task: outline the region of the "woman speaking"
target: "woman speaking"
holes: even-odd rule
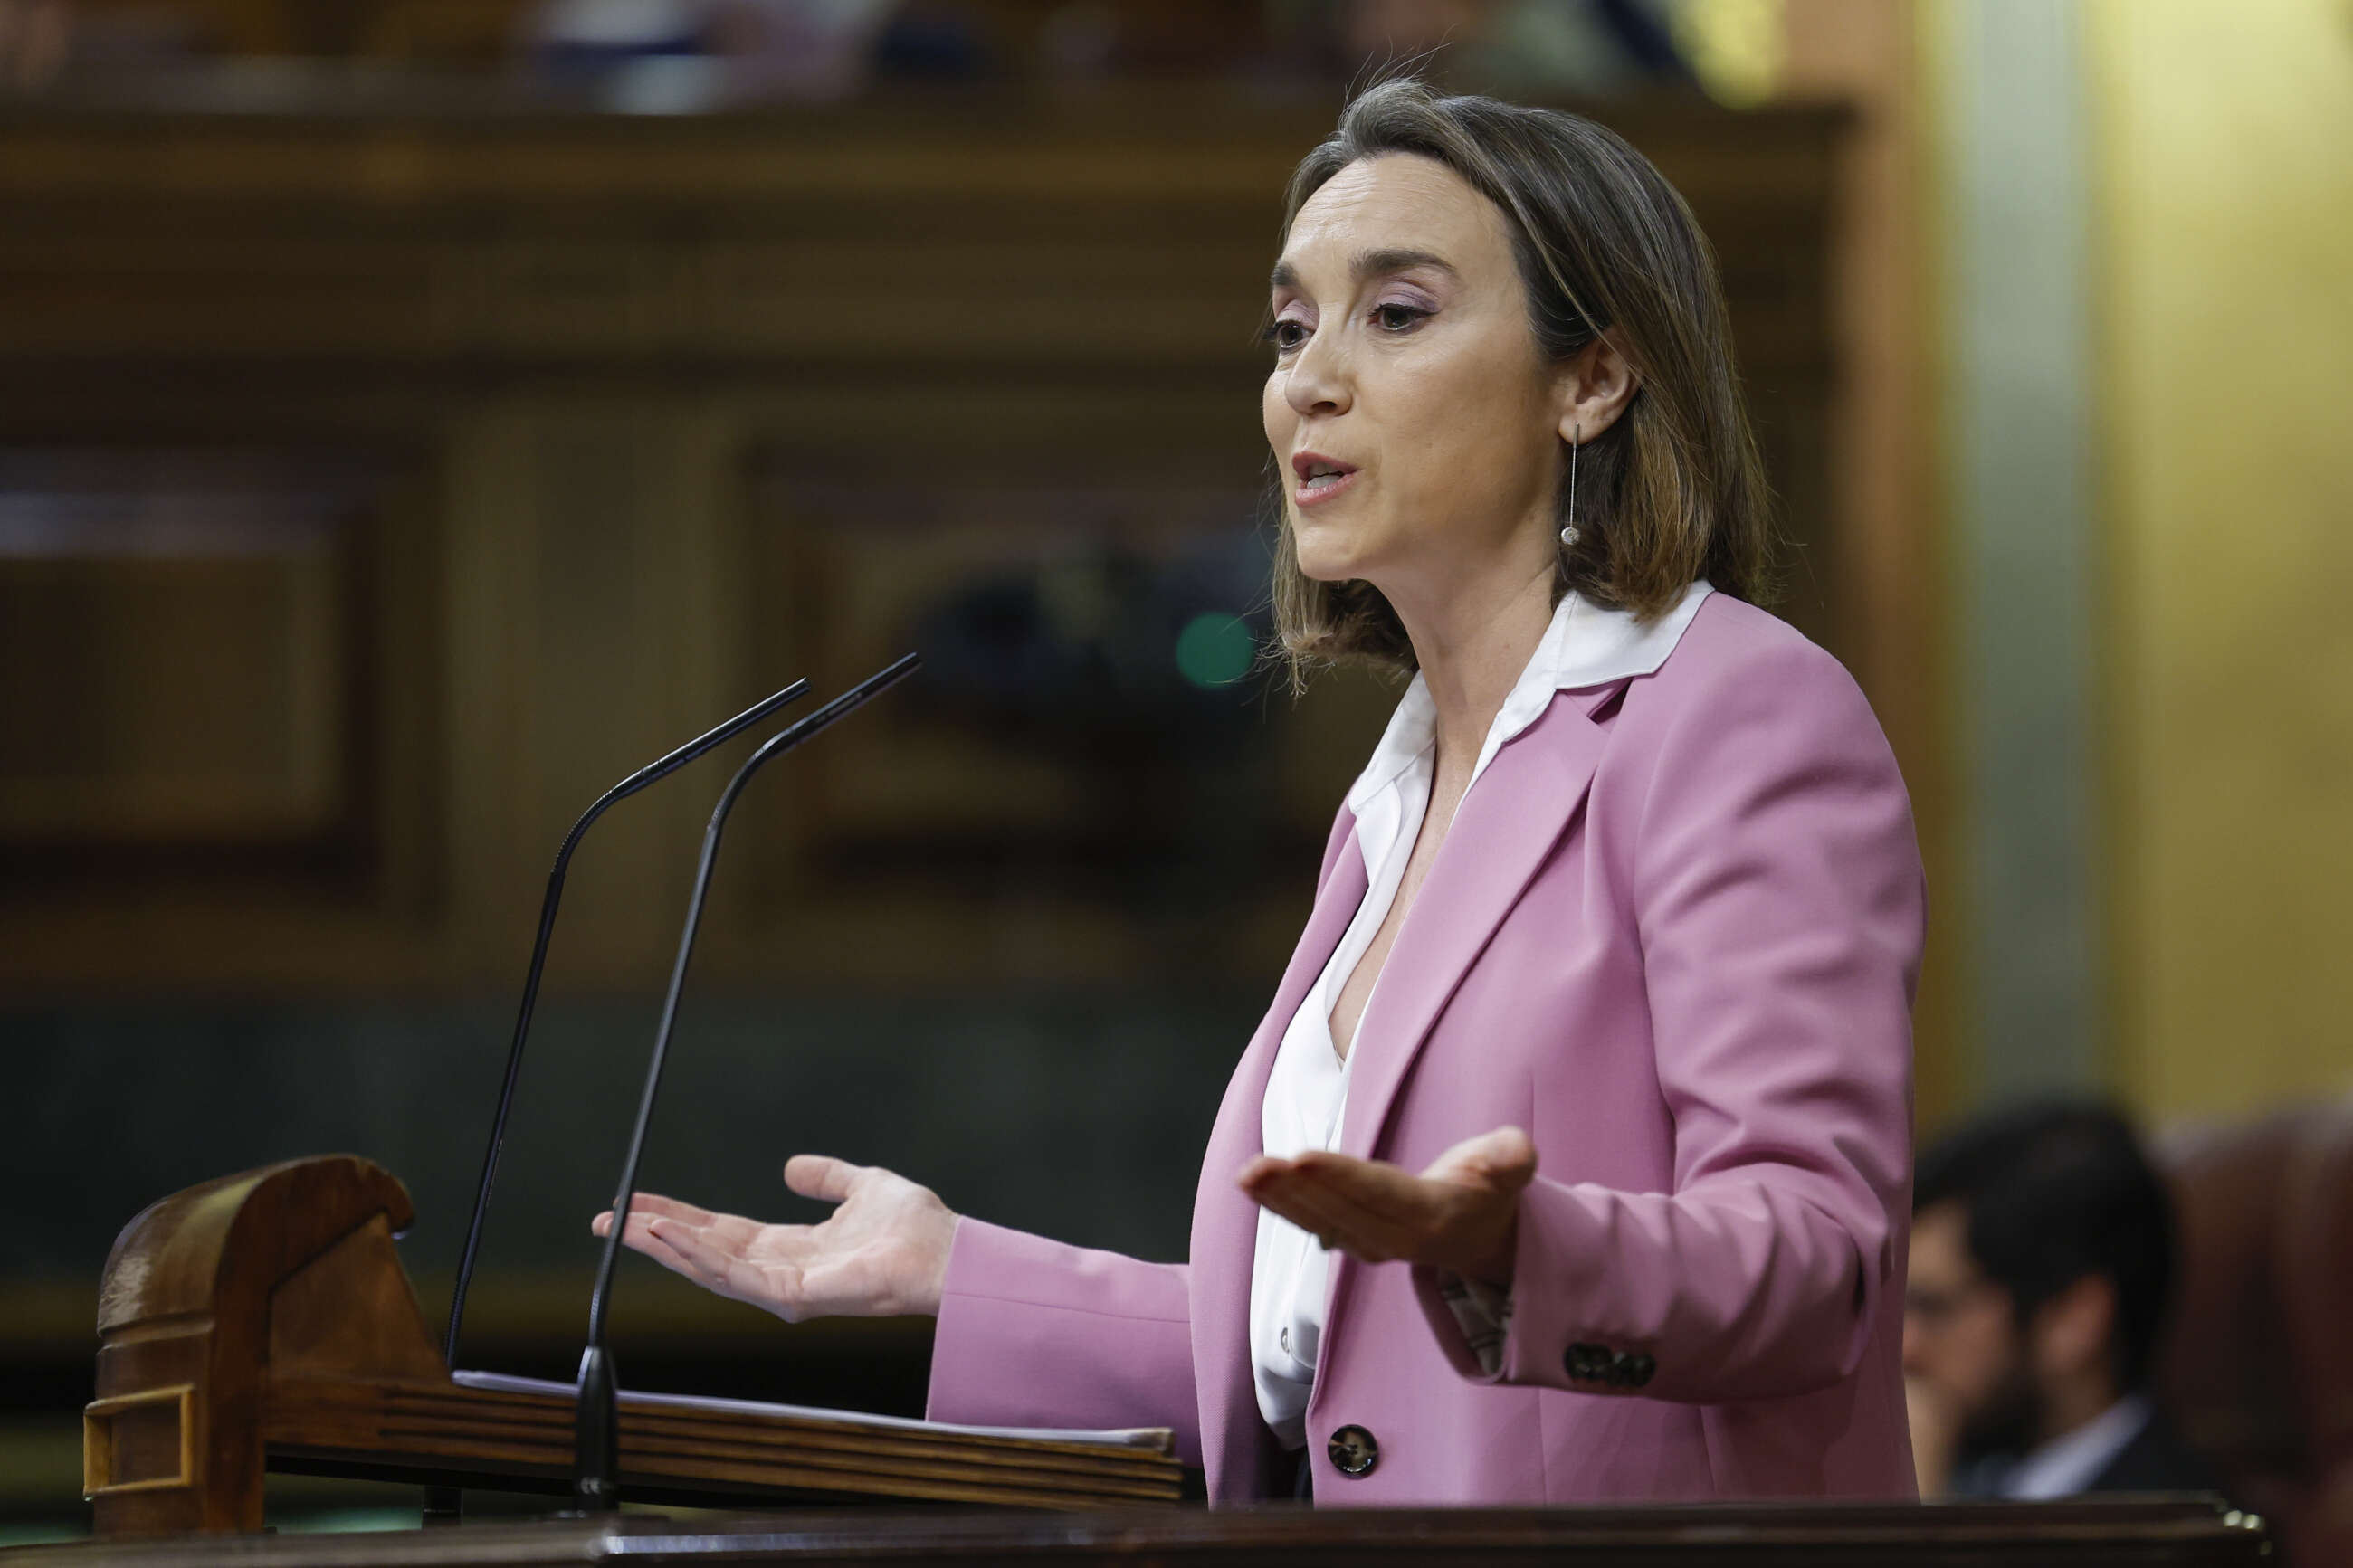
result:
[[[817,1226],[762,1224],[643,1194],[627,1242],[705,1286],[784,1315],[936,1313],[933,1417],[997,1425],[1172,1427],[1218,1503],[1306,1495],[1324,1504],[1501,1503],[1912,1493],[1899,1357],[1908,1194],[1909,1003],[1923,939],[1923,879],[1902,778],[1864,699],[1837,662],[1753,605],[1766,579],[1766,505],[1712,259],[1685,204],[1640,154],[1594,123],[1395,80],[1361,95],[1294,174],[1271,289],[1263,424],[1285,497],[1272,597],[1293,668],[1352,659],[1413,675],[1395,716],[1335,822],[1312,914],[1266,1017],[1235,1068],[1204,1158],[1187,1265],[1153,1265],[960,1218],[930,1192],[888,1171],[803,1154],[785,1169],[793,1191],[839,1205]]]

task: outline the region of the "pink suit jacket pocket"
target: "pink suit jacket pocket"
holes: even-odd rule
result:
[[[1715,594],[1654,675],[1556,696],[1543,718],[1502,749],[1465,799],[1361,1021],[1340,1148],[1419,1170],[1459,1140],[1509,1123],[1533,1133],[1540,1172],[1521,1203],[1511,1323],[1499,1370],[1484,1373],[1426,1271],[1342,1258],[1334,1276],[1308,1426],[1317,1504],[1529,1503],[1794,1496],[1910,1497],[1914,1485],[1898,1354],[1909,1200],[1910,1003],[1924,937],[1924,887],[1907,799],[1895,763],[1862,696],[1837,663],[1769,615]],[[1288,1493],[1287,1468],[1255,1405],[1246,1326],[1257,1211],[1234,1179],[1260,1147],[1260,1110],[1276,1044],[1364,895],[1366,876],[1344,810],[1327,848],[1315,906],[1270,1011],[1238,1064],[1209,1141],[1196,1201],[1189,1266],[1150,1264],[964,1220],[956,1234],[939,1321],[929,1409],[935,1419],[995,1424],[1172,1427],[1219,1503]]]

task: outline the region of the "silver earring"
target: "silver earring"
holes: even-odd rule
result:
[[[1568,489],[1568,514],[1572,522],[1561,529],[1559,537],[1563,551],[1573,549],[1580,531],[1575,524],[1576,511],[1576,479],[1578,448],[1581,444],[1581,424],[1574,427],[1571,446],[1571,464]]]

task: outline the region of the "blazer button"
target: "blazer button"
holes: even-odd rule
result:
[[[1567,1347],[1564,1358],[1565,1371],[1573,1381],[1603,1382],[1609,1379],[1617,1358],[1609,1347],[1586,1342],[1574,1342]]]
[[[1352,1478],[1359,1478],[1368,1474],[1375,1468],[1378,1459],[1378,1447],[1374,1436],[1361,1426],[1346,1425],[1334,1432],[1329,1441],[1327,1452],[1335,1468],[1343,1474]]]

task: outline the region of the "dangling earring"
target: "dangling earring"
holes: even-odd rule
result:
[[[1571,445],[1571,466],[1569,479],[1567,512],[1571,521],[1560,531],[1560,542],[1564,552],[1573,548],[1579,535],[1579,531],[1576,524],[1576,479],[1578,448],[1581,444],[1581,423],[1574,428]]]

